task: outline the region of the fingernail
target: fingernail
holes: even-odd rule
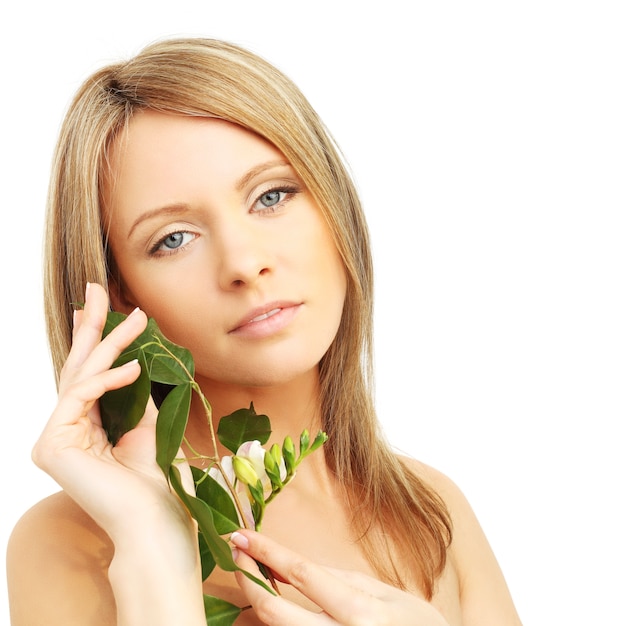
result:
[[[238,559],[239,555],[239,550],[235,548],[233,548],[232,551],[232,557],[235,562]]]
[[[133,365],[137,363],[138,363],[138,359],[134,359],[132,360],[127,362],[120,366],[121,367],[125,367]]]
[[[249,541],[245,536],[238,532],[234,532],[231,536],[230,541],[236,546],[245,550],[249,547]]]

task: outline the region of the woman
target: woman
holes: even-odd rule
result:
[[[369,389],[372,312],[372,272],[367,230],[355,190],[331,138],[298,89],[272,66],[238,47],[211,40],[176,40],[154,44],[128,62],[103,69],[87,80],[72,103],[61,132],[51,184],[47,231],[45,294],[49,335],[59,388],[59,402],[33,452],[34,459],[64,490],[37,505],[16,525],[7,556],[13,624],[203,624],[204,620],[196,531],[184,508],[168,488],[154,459],[155,408],[151,404],[139,425],[111,448],[100,426],[97,401],[104,392],[131,383],[139,374],[138,363],[110,369],[117,355],[145,328],[146,314],[154,318],[168,338],[192,349],[197,378],[217,417],[249,404],[272,418],[272,441],[321,427],[330,436],[323,452],[306,459],[292,485],[267,509],[263,535],[243,530],[231,538],[238,565],[256,572],[254,560],[267,564],[283,582],[280,596],[273,596],[242,576],[216,572],[204,583],[204,591],[254,610],[244,611],[236,624],[421,624],[425,625],[520,624],[499,567],[465,498],[447,478],[416,461],[395,457],[379,433]],[[206,448],[207,428],[201,408],[192,404],[184,452]],[[108,305],[130,315],[112,334],[100,341]],[[84,310],[72,311],[76,302],[85,302]]]

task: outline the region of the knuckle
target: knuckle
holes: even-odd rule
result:
[[[268,594],[264,594],[258,601],[255,606],[254,609],[257,616],[263,623],[272,624],[276,622],[279,616],[274,598]]]
[[[298,560],[289,568],[288,579],[291,585],[298,589],[304,589],[308,584],[312,575],[312,567],[310,563],[304,560]]]
[[[59,397],[60,402],[68,397],[77,399],[82,400],[81,387],[81,380],[72,380],[65,383]]]
[[[41,467],[42,459],[41,449],[41,445],[39,441],[32,447],[31,453],[31,458],[33,462],[37,467]]]
[[[60,384],[62,384],[70,377],[70,373],[74,371],[75,367],[72,366],[69,362],[70,361],[66,361],[63,366],[61,370],[59,378],[60,382]]]

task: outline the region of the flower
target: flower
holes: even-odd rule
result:
[[[240,458],[249,461],[262,485],[265,497],[268,497],[272,491],[272,484],[265,468],[265,456],[267,452],[262,446],[259,441],[255,440],[243,443],[238,449],[236,456]],[[281,457],[278,466],[281,480],[285,480],[287,473],[284,461]]]
[[[233,457],[229,455],[221,458],[220,462],[223,472],[220,471],[218,467],[214,466],[210,468],[208,474],[212,478],[226,491],[231,498],[239,515],[241,526],[249,528],[255,528],[255,522],[247,492],[244,497],[239,497],[236,501],[233,495],[236,478],[233,466]],[[239,482],[237,490],[238,494],[244,495]],[[226,480],[223,476],[226,475]]]
[[[232,464],[235,475],[239,481],[249,486],[256,486],[260,480],[255,470],[255,468],[249,460],[244,457],[234,456],[232,460]]]
[[[255,486],[259,479],[262,485],[264,498],[269,497],[273,490],[272,482],[265,468],[265,457],[268,453],[257,439],[242,443],[234,456],[229,455],[221,458],[220,462],[223,472],[216,466],[209,468],[209,476],[215,480],[230,496],[240,514],[243,513],[244,519],[240,519],[241,524],[252,529],[256,526],[251,505],[252,497],[247,485]],[[273,458],[278,469],[278,473],[281,481],[285,480],[287,473],[284,460],[281,455],[273,454]],[[235,489],[238,495],[239,507],[233,495]]]

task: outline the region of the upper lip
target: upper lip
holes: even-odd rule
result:
[[[297,306],[301,303],[290,301],[273,301],[275,302],[270,302],[257,307],[250,310],[234,325],[230,332],[232,332],[251,322],[257,318],[278,310],[295,306]]]

